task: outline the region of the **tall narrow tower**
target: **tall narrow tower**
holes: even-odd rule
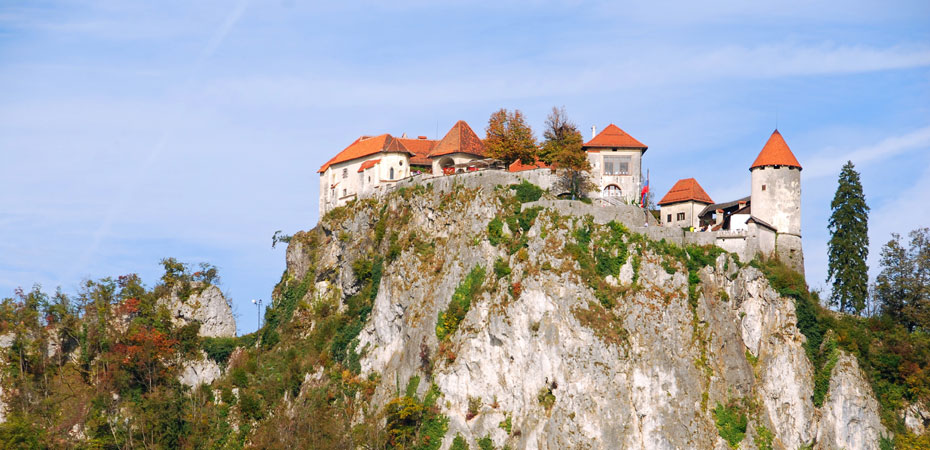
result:
[[[751,213],[753,217],[773,227],[776,233],[774,251],[777,257],[799,272],[804,274],[803,256],[801,242],[801,166],[778,130],[776,128],[750,168],[751,176]]]

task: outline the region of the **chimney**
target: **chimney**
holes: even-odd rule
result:
[[[418,135],[418,139],[422,140],[426,140],[427,138],[427,136],[421,136],[423,135],[419,136]]]
[[[739,208],[741,209],[746,206],[747,202],[745,200],[741,200],[739,201],[738,202]]]
[[[593,139],[596,135],[596,126],[594,125],[593,124],[591,128],[592,132],[591,138]]]
[[[401,137],[401,138],[405,139],[407,138],[407,134],[404,132]]]
[[[716,209],[715,225],[719,225],[723,223],[724,217],[724,210],[722,209]]]

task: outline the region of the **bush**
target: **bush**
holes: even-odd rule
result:
[[[519,184],[510,185],[509,188],[514,191],[517,199],[522,203],[532,202],[540,199],[544,192],[540,187],[525,180]]]
[[[478,295],[485,278],[485,269],[481,266],[476,266],[457,287],[446,310],[439,313],[436,328],[436,336],[441,341],[452,335],[469,310],[472,300]]]
[[[508,264],[504,259],[499,257],[494,264],[494,270],[495,274],[498,279],[502,278],[511,274],[511,269]]]
[[[741,408],[733,404],[725,406],[718,402],[714,410],[714,414],[719,435],[728,443],[731,448],[738,448],[739,444],[744,438],[748,423],[748,418]]]

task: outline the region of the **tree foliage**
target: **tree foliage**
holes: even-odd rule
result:
[[[525,164],[535,164],[538,151],[536,141],[531,128],[526,122],[522,112],[518,110],[511,112],[502,108],[490,116],[486,132],[487,137],[484,142],[489,157],[503,160],[507,165],[518,160]]]
[[[587,156],[583,149],[583,138],[575,124],[568,120],[564,108],[553,108],[546,120],[546,128],[539,158],[561,172],[559,180],[559,189],[571,193],[572,198],[584,198],[588,192],[594,189],[594,185],[590,182],[588,175],[591,169]]]
[[[838,307],[840,311],[851,313],[860,314],[864,308],[868,293],[868,278],[866,261],[868,256],[868,209],[859,176],[850,160],[843,167],[840,173],[838,187],[831,205],[832,213],[828,226],[831,236],[828,244],[829,250],[828,281],[832,279],[831,304]]]
[[[892,233],[892,239],[882,247],[880,264],[882,268],[874,286],[874,299],[883,314],[912,331],[919,329],[925,332],[930,331],[930,228],[921,228],[911,232],[909,247],[905,248],[900,235]]]

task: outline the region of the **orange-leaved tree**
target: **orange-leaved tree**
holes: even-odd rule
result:
[[[488,156],[501,160],[508,164],[518,160],[526,164],[535,164],[538,150],[536,141],[531,128],[526,122],[522,112],[518,110],[511,112],[503,108],[490,116],[486,132],[487,136],[484,142]]]

